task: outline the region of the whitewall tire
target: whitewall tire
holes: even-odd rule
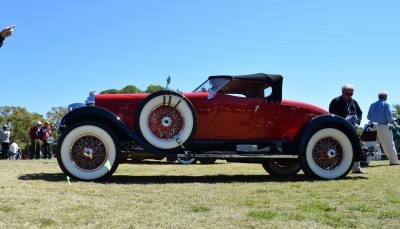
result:
[[[313,133],[307,143],[301,159],[303,170],[308,176],[325,179],[334,179],[342,177],[348,174],[354,161],[354,152],[352,144],[348,136],[340,130],[335,128],[321,128]]]
[[[85,122],[74,126],[67,130],[67,132],[63,134],[59,142],[57,159],[61,168],[66,174],[79,179],[86,180],[95,180],[104,178],[110,176],[115,171],[118,166],[120,158],[119,148],[114,133],[105,126],[99,123],[91,122]]]

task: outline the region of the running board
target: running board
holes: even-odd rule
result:
[[[298,155],[281,155],[261,154],[193,154],[187,153],[189,154],[178,154],[177,157],[186,158],[214,158],[219,159],[242,158],[251,158],[256,159],[261,158],[259,159],[266,158],[284,158],[291,159],[298,158]]]

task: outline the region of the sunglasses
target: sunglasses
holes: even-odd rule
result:
[[[354,94],[352,93],[344,93],[348,96],[352,96]]]

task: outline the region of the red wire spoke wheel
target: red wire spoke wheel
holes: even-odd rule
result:
[[[165,105],[161,105],[153,110],[150,114],[148,121],[148,125],[152,133],[158,138],[162,140],[168,140],[172,139],[176,136],[180,135],[184,127],[184,119],[180,111],[176,108],[172,106]]]
[[[341,162],[343,159],[344,153],[343,148],[340,143],[340,142],[335,139],[331,137],[327,137],[327,138],[320,139],[320,140],[316,142],[313,151],[313,157],[315,164],[317,164],[321,169],[330,170],[334,169],[339,166]]]
[[[70,156],[74,164],[79,168],[83,170],[88,171],[96,170],[102,167],[106,163],[107,159],[107,148],[104,142],[96,136],[89,135],[83,136],[78,138],[72,145],[70,152]]]

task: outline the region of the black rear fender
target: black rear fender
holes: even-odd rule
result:
[[[300,157],[300,149],[304,149],[304,144],[308,144],[305,140],[314,132],[315,128],[322,127],[333,127],[338,129],[342,131],[348,137],[352,144],[353,150],[354,150],[355,160],[358,161],[362,158],[362,151],[359,139],[356,131],[352,125],[347,121],[343,118],[339,116],[330,114],[322,115],[316,117],[312,119],[303,126],[297,133],[295,140]]]

